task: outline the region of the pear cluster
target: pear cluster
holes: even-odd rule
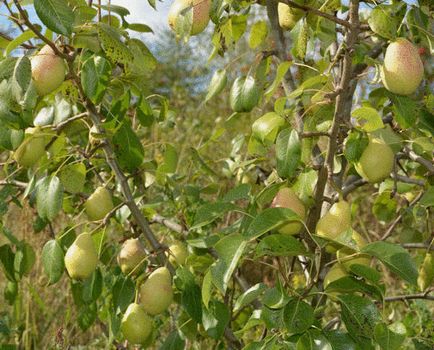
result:
[[[177,30],[177,27],[185,27],[189,24],[189,35],[193,36],[199,34],[204,31],[207,26],[210,19],[209,15],[211,6],[211,0],[175,0],[171,6],[169,12],[168,17],[168,21],[169,25],[173,30]],[[189,17],[188,12],[192,10],[191,23],[186,23]]]

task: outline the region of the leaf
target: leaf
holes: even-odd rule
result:
[[[114,150],[118,160],[122,168],[132,172],[138,168],[142,164],[144,157],[144,151],[143,146],[141,142],[136,133],[132,130],[131,126],[130,121],[124,120],[122,124],[114,135],[113,140]]]
[[[307,22],[308,21],[303,20],[298,22],[292,32],[292,36],[294,39],[294,44],[292,51],[295,55],[297,57],[302,60],[305,58],[307,49],[307,45],[309,40],[309,26]]]
[[[152,28],[145,24],[141,23],[129,23],[128,25],[128,29],[138,32],[143,33],[153,33],[153,32]]]
[[[264,95],[267,100],[271,98],[274,94],[279,85],[291,66],[293,62],[287,61],[280,63],[277,69],[276,75],[274,80],[272,84],[268,87],[264,94]]]
[[[202,297],[202,301],[207,308],[208,308],[211,297],[212,283],[212,277],[211,272],[212,271],[208,270],[203,279],[201,293]]]
[[[384,127],[384,125],[381,117],[377,110],[371,107],[362,107],[357,109],[352,112],[352,116],[356,119],[361,127],[361,129],[367,132],[371,132]]]
[[[383,37],[388,39],[392,39],[396,37],[398,24],[397,18],[392,14],[394,13],[390,10],[394,7],[385,5],[378,5],[370,12],[370,16],[368,20],[368,23],[373,32]]]
[[[334,331],[325,332],[325,335],[331,345],[333,350],[359,350],[359,348],[355,343],[348,333],[344,333],[340,331],[336,330],[332,330]]]
[[[299,338],[296,345],[296,350],[335,350],[331,345],[329,341],[319,330],[315,329],[310,329]]]
[[[19,244],[18,248],[15,254],[14,262],[14,266],[15,272],[20,278],[24,275],[28,274],[31,270],[36,260],[36,256],[34,250],[30,244],[24,242]]]
[[[186,268],[178,268],[176,272],[176,276],[175,283],[178,289],[181,290],[181,304],[189,316],[197,323],[201,323],[202,317],[201,290],[199,286],[195,282],[195,278],[193,274]]]
[[[9,55],[12,51],[23,43],[31,39],[37,35],[33,32],[34,31],[28,30],[22,33],[12,40],[6,47],[5,52],[5,56]],[[0,80],[2,80],[1,77]]]
[[[256,252],[256,257],[269,256],[291,256],[304,255],[308,254],[303,244],[295,238],[291,236],[287,235],[277,234],[273,234],[267,236],[260,241],[255,250]]]
[[[219,94],[225,87],[227,83],[227,73],[225,69],[220,69],[215,71],[212,78],[210,84],[208,88],[208,92],[205,98],[205,102],[209,101],[211,99]]]
[[[399,349],[406,337],[406,330],[405,326],[401,323],[396,323],[389,327],[383,323],[378,323],[375,328],[374,335],[375,341],[380,345],[381,349],[386,350],[392,350]]]
[[[57,33],[62,34],[66,36],[70,36],[72,32],[74,17],[74,15],[66,0],[34,0],[34,5],[36,13],[43,23],[45,25],[51,30]]]
[[[44,270],[48,277],[49,285],[54,284],[58,282],[62,276],[64,269],[64,256],[63,251],[59,243],[55,240],[50,240],[45,244],[43,248],[41,257]]]
[[[252,25],[250,34],[249,43],[250,48],[254,49],[261,45],[263,43],[266,38],[268,34],[268,30],[267,23],[266,21],[259,21]]]
[[[341,304],[341,313],[343,322],[344,322],[349,334],[358,341],[358,337],[365,338],[371,338],[376,324],[381,318],[381,317],[377,308],[369,299],[353,294],[354,295],[342,295],[338,297]]]
[[[197,211],[195,215],[193,225],[190,229],[196,229],[206,225],[221,217],[228,212],[236,209],[238,207],[233,204],[228,202],[216,202],[214,203],[207,203],[201,206]]]
[[[163,162],[158,166],[157,172],[163,173],[166,174],[172,174],[176,172],[176,170],[178,162],[178,155],[175,147],[169,143],[165,145],[165,149],[163,158]]]
[[[251,75],[246,77],[238,77],[234,82],[231,89],[230,94],[230,104],[233,111],[238,113],[245,112],[249,112],[258,104],[260,96],[260,92],[255,80]]]
[[[351,132],[346,139],[345,144],[344,154],[347,160],[351,163],[356,163],[360,158],[364,150],[368,146],[369,140],[363,136],[360,132]]]
[[[285,178],[290,178],[294,175],[301,160],[301,144],[299,139],[298,134],[295,130],[285,129],[279,133],[277,138],[276,145],[277,171],[280,177]]]
[[[250,240],[256,239],[266,233],[290,221],[301,221],[297,214],[290,209],[286,208],[267,208],[254,218],[247,229],[244,233],[243,236]]]
[[[228,283],[230,280],[235,269],[247,244],[245,238],[239,234],[232,234],[221,239],[215,246],[219,258],[217,261],[210,269],[213,283],[223,295],[225,293]]]
[[[211,338],[219,340],[223,335],[226,327],[230,319],[230,314],[225,304],[217,301],[212,301],[210,304],[209,309],[205,309],[203,313],[202,322],[204,328],[207,333]]]
[[[3,271],[7,279],[12,282],[16,281],[14,267],[14,263],[15,255],[12,250],[10,245],[6,244],[0,246],[0,261],[2,265]]]
[[[378,241],[369,244],[362,248],[361,252],[375,257],[385,264],[390,270],[411,284],[417,285],[417,281],[418,273],[415,264],[410,255],[405,249],[398,245],[386,242]]]
[[[58,177],[54,176],[47,176],[42,179],[37,183],[36,192],[36,198],[37,210],[40,217],[49,221],[51,221],[57,216],[60,211],[62,207],[63,199],[63,187]]]
[[[233,188],[229,191],[223,196],[222,201],[227,202],[233,202],[239,200],[245,200],[249,199],[250,192],[252,187],[248,184],[242,184],[238,186],[234,188]]]
[[[184,350],[185,348],[185,340],[181,338],[178,331],[176,330],[174,331],[173,331],[169,334],[164,342],[159,349],[160,350]]]
[[[101,272],[99,268],[97,268],[90,278],[86,279],[86,280],[83,285],[82,295],[82,299],[87,303],[93,302],[97,300],[100,295],[101,295],[103,286],[103,278]]]
[[[113,308],[122,312],[124,312],[133,299],[135,294],[135,285],[131,278],[120,275],[114,284],[112,290],[112,295]]]
[[[264,284],[263,283],[259,283],[251,287],[238,297],[234,305],[234,309],[232,310],[235,312],[239,310],[243,307],[249,304],[259,297],[268,287]]]
[[[72,163],[63,167],[60,172],[59,177],[61,182],[64,187],[65,191],[73,194],[78,193],[83,191],[85,185],[86,177],[86,166],[82,163]]]
[[[290,333],[301,333],[305,331],[313,324],[314,320],[314,309],[308,304],[297,298],[294,298],[287,303],[284,309],[283,314],[283,321],[286,327]]]
[[[400,127],[405,129],[410,127],[414,125],[416,121],[416,118],[419,113],[419,108],[415,101],[410,98],[406,96],[401,96],[391,93],[387,93],[392,102],[393,106],[394,116]]]

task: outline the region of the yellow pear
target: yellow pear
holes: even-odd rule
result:
[[[65,266],[71,278],[76,279],[85,279],[91,276],[96,268],[98,261],[98,254],[95,247],[92,237],[89,233],[85,232],[80,234],[73,243],[68,249],[65,255]]]
[[[336,263],[329,270],[324,278],[324,288],[327,288],[328,285],[333,282],[339,279],[348,275],[348,274],[341,264],[337,263]]]
[[[372,183],[380,182],[388,177],[393,170],[394,160],[394,154],[390,146],[379,139],[371,138],[368,145],[363,152],[358,162],[355,167],[360,176]]]
[[[147,280],[142,284],[140,289],[141,303],[148,314],[153,315],[160,314],[168,308],[172,302],[173,298],[173,294],[171,276],[169,270],[165,267],[160,267],[150,274]]]
[[[300,9],[293,8],[288,5],[281,2],[279,2],[278,5],[278,18],[279,24],[281,28],[287,30],[291,30],[296,24],[303,16],[304,15],[304,11]]]
[[[32,76],[35,87],[39,95],[42,96],[46,95],[57,89],[63,82],[65,78],[66,72],[65,64],[62,58],[57,56],[49,45],[45,45],[36,55],[31,58]]]
[[[171,6],[168,16],[168,20],[169,26],[175,30],[177,20],[181,15],[182,17],[184,9],[187,13],[190,7],[192,7],[192,22],[191,26],[190,35],[196,35],[200,33],[205,29],[208,24],[210,18],[209,14],[211,6],[211,0],[175,0]]]
[[[112,200],[112,197],[110,193],[106,188],[102,187],[98,187],[90,197],[89,197],[85,203],[85,207],[86,213],[89,219],[93,221],[101,220],[114,208]]]
[[[41,132],[39,128],[29,128],[25,130],[25,136],[24,140],[16,150],[14,153],[13,157],[17,162],[20,165],[25,168],[30,168],[37,163],[40,158],[45,154],[46,138]]]
[[[316,228],[316,234],[322,237],[331,239],[335,239],[342,233],[350,229],[351,225],[351,211],[349,203],[345,201],[341,200],[340,202],[334,203],[330,209],[318,222]]]
[[[121,330],[126,340],[127,340],[132,344],[143,344],[151,334],[153,326],[151,317],[147,315],[142,305],[135,303],[131,303],[128,307],[122,319],[121,326]]]
[[[123,273],[127,275],[131,273],[135,274],[139,273],[147,255],[143,245],[139,239],[135,238],[136,239],[129,239],[124,242],[120,251],[117,257],[118,263]]]
[[[396,94],[403,95],[409,95],[415,92],[423,78],[424,71],[423,64],[417,49],[413,44],[404,38],[398,38],[387,47],[384,59],[384,63],[381,70],[381,78],[384,85],[388,90]]]
[[[186,245],[179,241],[176,241],[176,242],[169,246],[170,253],[169,256],[169,262],[173,265],[177,264],[178,265],[184,265],[186,260],[188,256],[188,251]]]
[[[288,208],[295,212],[302,220],[305,220],[305,207],[302,201],[298,197],[293,190],[287,187],[284,187],[279,190],[272,202],[271,207],[279,207]],[[286,224],[285,224],[278,228],[278,232],[282,234],[294,235],[300,231],[303,226],[300,222],[296,221],[292,221]]]

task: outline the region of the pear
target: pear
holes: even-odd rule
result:
[[[190,32],[190,35],[196,35],[200,33],[205,29],[208,24],[210,17],[209,15],[211,6],[211,0],[175,0],[172,5],[169,11],[168,18],[168,22],[170,27],[174,30],[176,27],[178,18],[188,11],[192,8],[192,20]]]
[[[147,280],[142,284],[140,289],[141,303],[148,314],[153,315],[160,314],[168,308],[172,302],[173,298],[173,294],[170,271],[165,267],[160,267],[150,274]]]
[[[25,136],[24,140],[16,150],[14,153],[13,157],[17,162],[20,165],[25,168],[30,168],[34,166],[45,153],[46,140],[45,136],[41,133],[39,128],[29,128],[25,130]]]
[[[112,201],[112,197],[110,193],[106,188],[102,187],[98,187],[94,192],[87,200],[85,204],[85,208],[87,216],[91,221],[95,221],[103,219],[114,207]]]
[[[130,274],[132,271],[132,274],[136,274],[141,271],[140,267],[144,262],[147,255],[143,245],[138,238],[133,239],[129,239],[124,242],[120,251],[117,258],[118,263],[123,273],[126,275]]]
[[[145,342],[152,332],[153,325],[152,324],[152,319],[146,313],[142,305],[135,303],[131,303],[128,307],[122,319],[121,324],[121,330],[126,340],[133,344],[142,344]]]
[[[31,58],[32,76],[35,88],[40,96],[44,96],[59,88],[65,79],[66,71],[65,64],[62,58],[57,56],[49,45],[45,45],[36,55]]]
[[[324,288],[327,288],[328,285],[333,282],[348,275],[348,274],[342,265],[338,263],[336,263],[329,270],[324,278]]]
[[[305,220],[305,207],[303,203],[297,196],[293,190],[287,187],[285,187],[280,189],[273,200],[271,207],[279,207],[288,208],[295,212],[302,220]],[[299,221],[292,221],[286,224],[285,224],[278,228],[278,232],[282,234],[293,235],[299,232],[303,226]]]
[[[400,95],[409,95],[414,93],[422,81],[424,72],[423,64],[417,49],[413,44],[404,38],[398,38],[387,47],[384,59],[384,62],[380,72],[382,81],[387,90]]]
[[[356,170],[363,178],[372,183],[380,182],[388,177],[393,170],[394,160],[394,154],[390,146],[379,139],[371,138],[368,145],[363,152],[358,162],[355,167]]]
[[[278,18],[279,24],[282,29],[289,30],[293,29],[297,22],[303,17],[304,13],[304,11],[300,9],[293,8],[288,5],[281,2],[279,2],[278,5]]]
[[[335,239],[342,233],[350,229],[351,225],[351,211],[349,203],[345,201],[341,200],[340,202],[334,203],[330,209],[318,222],[316,228],[316,234],[319,236],[330,239]]]
[[[95,247],[92,237],[89,233],[85,232],[80,234],[73,243],[68,249],[65,255],[65,266],[71,278],[81,280],[85,279],[91,276],[96,268],[98,261],[98,254]]]
[[[345,247],[340,249],[336,252],[337,258],[340,263],[345,269],[349,270],[351,265],[356,264],[364,265],[369,266],[371,260],[368,255],[357,253],[357,251],[347,247]],[[365,239],[357,232],[354,229],[352,232],[352,238],[356,243],[357,247],[360,248],[364,247],[367,243]],[[354,256],[355,257],[347,258],[350,256]]]
[[[169,256],[169,262],[173,265],[184,265],[186,260],[188,256],[188,251],[186,247],[182,242],[176,241],[176,242],[169,246],[170,253]]]

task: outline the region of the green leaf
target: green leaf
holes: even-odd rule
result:
[[[273,234],[267,236],[260,241],[255,250],[256,252],[256,257],[269,256],[291,256],[304,255],[308,254],[303,244],[294,237],[287,235],[277,234]]]
[[[361,252],[375,257],[385,264],[390,270],[411,284],[416,285],[418,274],[415,264],[410,255],[405,249],[398,245],[386,242],[378,241],[369,244],[362,248]]]
[[[113,308],[122,312],[124,312],[128,306],[132,301],[135,295],[135,285],[131,278],[120,275],[117,279],[113,286],[112,291],[112,296]]]
[[[50,240],[45,244],[43,248],[41,257],[43,266],[45,272],[48,277],[49,285],[54,284],[59,281],[62,276],[64,269],[64,256],[63,251],[59,243],[55,240]]]
[[[233,188],[229,191],[223,196],[222,201],[227,202],[233,202],[239,200],[245,200],[249,199],[249,195],[251,190],[251,186],[248,184],[242,184],[238,186],[234,188]]]
[[[313,324],[314,320],[314,309],[308,304],[297,298],[294,298],[287,303],[284,309],[283,316],[283,321],[286,327],[290,333],[301,333],[305,331]]]
[[[14,268],[16,273],[20,278],[24,275],[28,274],[31,270],[36,260],[36,256],[34,251],[31,245],[25,242],[26,243],[20,243],[15,254],[14,263]]]
[[[345,142],[344,154],[347,160],[351,163],[356,163],[360,158],[365,148],[368,146],[369,140],[365,137],[359,132],[350,132]]]
[[[363,130],[367,132],[371,132],[384,127],[384,125],[381,117],[377,110],[371,107],[362,107],[357,109],[352,112],[352,116],[356,119]]]
[[[176,276],[175,283],[178,289],[181,290],[181,304],[189,316],[197,323],[201,323],[202,317],[201,290],[199,286],[195,282],[195,278],[193,274],[186,268],[178,268],[176,272]]]
[[[386,350],[392,350],[399,349],[406,337],[406,330],[405,326],[401,323],[396,323],[388,327],[388,326],[383,323],[378,323],[375,328],[374,335],[375,341],[380,345],[381,349]]]
[[[143,146],[141,142],[136,133],[132,130],[130,122],[124,119],[122,124],[114,135],[113,138],[114,150],[118,160],[122,168],[132,172],[138,168],[142,164],[144,157],[144,151]]]
[[[258,104],[260,96],[260,92],[255,80],[251,75],[246,77],[238,77],[234,82],[231,89],[230,94],[230,104],[233,111],[238,113],[245,112],[249,112]]]
[[[306,57],[307,46],[309,39],[309,26],[307,21],[303,20],[298,22],[294,28],[291,33],[294,40],[294,44],[292,51],[296,57],[302,60]]]
[[[335,292],[335,291],[348,294],[353,293],[360,292],[371,295],[378,299],[382,299],[382,291],[378,288],[374,286],[369,285],[365,283],[361,280],[359,280],[351,276],[345,276],[338,279],[328,284],[326,288],[326,292]]]
[[[212,222],[221,217],[228,212],[236,209],[238,207],[233,204],[226,202],[217,202],[213,203],[207,203],[201,206],[197,211],[195,215],[193,225],[190,229],[196,229],[206,225]]]
[[[5,56],[9,55],[13,50],[23,43],[35,37],[36,37],[36,35],[33,31],[29,30],[27,30],[22,33],[12,40],[7,46],[5,50]],[[0,80],[2,80],[1,77],[0,75]]]
[[[245,238],[239,234],[233,234],[228,236],[223,237],[220,241],[216,243],[215,248],[219,258],[215,264],[210,269],[213,283],[219,290],[223,294],[224,294],[234,271],[235,270],[247,244]]]
[[[166,144],[163,158],[163,162],[158,166],[157,172],[167,174],[172,174],[176,172],[176,170],[178,162],[178,155],[176,149],[173,145],[169,144]]]
[[[325,336],[326,336],[331,345],[333,350],[359,350],[359,348],[355,343],[348,333],[344,333],[340,331],[336,330],[334,330],[329,332],[325,332]]]
[[[268,30],[267,23],[266,21],[259,21],[252,25],[250,34],[249,43],[250,48],[254,49],[261,45],[263,43],[266,38],[268,34]]]
[[[383,191],[375,200],[372,208],[372,212],[376,217],[379,221],[388,222],[392,220],[396,216],[397,204],[396,200],[392,197],[391,199],[391,191]]]
[[[286,208],[267,208],[257,216],[253,219],[249,226],[243,235],[248,239],[251,240],[255,239],[272,230],[290,221],[301,221],[297,214],[290,209]]]
[[[311,329],[305,333],[301,336],[297,342],[296,346],[296,350],[336,350],[331,345],[328,339],[318,330],[314,329]]]
[[[279,86],[282,80],[288,71],[292,64],[293,63],[289,61],[285,61],[285,62],[280,63],[277,69],[276,75],[274,80],[272,84],[268,87],[264,94],[264,95],[267,100],[271,98],[274,94],[276,90]]]
[[[62,207],[63,199],[63,187],[58,177],[54,176],[47,176],[42,179],[37,183],[36,192],[36,198],[37,210],[40,217],[47,220],[51,221],[57,216],[60,211]]]
[[[397,18],[393,14],[392,10],[393,6],[382,5],[378,5],[370,12],[370,16],[368,20],[368,23],[373,32],[383,37],[388,39],[392,39],[396,37],[398,24]]]
[[[101,295],[103,286],[103,278],[101,272],[99,268],[97,268],[90,278],[86,279],[86,280],[83,285],[82,296],[83,301],[87,303],[93,302],[97,300],[100,295]]]
[[[129,23],[128,25],[128,29],[138,32],[143,33],[153,33],[153,30],[148,25],[141,23]]]
[[[434,186],[430,186],[426,192],[423,195],[420,200],[420,204],[426,207],[430,207],[434,206]]]
[[[185,340],[180,336],[178,331],[176,330],[171,332],[165,340],[164,342],[159,349],[160,350],[184,350],[185,348]]]
[[[234,305],[234,309],[233,311],[235,312],[239,310],[243,307],[249,304],[259,297],[268,287],[264,284],[263,283],[259,283],[251,287],[238,297]]]
[[[74,14],[68,4],[67,0],[34,0],[34,5],[36,13],[43,23],[45,25],[51,30],[57,33],[62,34],[66,36],[70,36],[72,32],[73,25],[74,19]]]
[[[5,245],[0,246],[0,261],[2,265],[3,271],[5,275],[8,280],[13,282],[16,281],[15,276],[14,263],[15,255],[11,248],[11,246],[7,244],[3,244]]]
[[[209,306],[209,309],[204,309],[202,320],[202,323],[205,330],[210,337],[217,340],[221,339],[224,333],[224,331],[230,319],[230,314],[225,304],[217,301],[212,301]]]
[[[301,160],[301,144],[299,139],[298,134],[295,130],[285,129],[279,133],[277,138],[276,145],[277,171],[280,177],[285,178],[290,178],[294,175]]]
[[[227,83],[227,73],[225,69],[220,69],[215,71],[211,80],[210,84],[208,88],[208,92],[205,98],[205,102],[209,101],[211,99],[219,94],[225,87]]]
[[[410,98],[406,96],[400,96],[392,93],[388,93],[388,95],[391,100],[393,104],[394,117],[398,123],[401,128],[408,128],[414,125],[416,121],[416,118],[419,112],[419,108],[416,102]]]
[[[208,308],[211,299],[212,281],[212,277],[211,272],[209,269],[203,278],[201,291],[202,299],[203,304]]]
[[[86,179],[86,166],[82,163],[72,163],[63,167],[59,175],[60,180],[66,192],[72,193],[73,194],[78,193],[83,191]]]
[[[264,115],[256,120],[252,125],[252,136],[265,145],[269,145],[273,144],[279,131],[285,124],[285,119],[276,113],[274,112],[269,112]]]
[[[351,336],[358,341],[362,338],[371,338],[376,324],[381,318],[381,317],[377,308],[369,299],[354,294],[352,295],[342,295],[338,297],[341,304],[341,311],[342,319],[345,324],[346,328]]]

